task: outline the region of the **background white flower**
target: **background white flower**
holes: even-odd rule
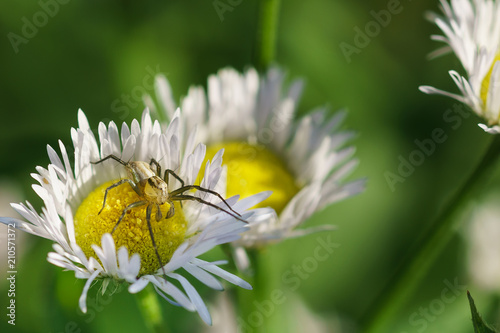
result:
[[[281,322],[281,331],[289,333],[301,333],[305,332],[312,333],[329,333],[352,332],[349,326],[351,324],[339,316],[335,315],[325,318],[315,313],[300,299],[296,293],[290,293],[283,304],[274,305],[279,309],[271,308],[276,311],[270,311],[276,316],[286,316],[287,320]],[[252,312],[246,316],[237,316],[233,305],[230,298],[226,292],[218,295],[214,301],[213,318],[214,316],[213,326],[206,326],[202,333],[229,333],[250,331],[257,327],[254,317],[257,316]],[[263,311],[258,313],[263,316],[269,313]],[[260,307],[256,309],[265,309]]]
[[[479,287],[486,291],[491,292],[500,293],[500,263],[499,259],[500,253],[500,242],[497,241],[500,239],[500,209],[498,206],[498,201],[500,197],[499,193],[493,193],[487,197],[485,201],[479,206],[475,207],[468,228],[463,231],[469,246],[468,257],[468,268],[469,274],[473,282]]]
[[[26,221],[5,217],[0,218],[0,222],[14,225],[19,229],[54,241],[54,252],[49,253],[48,261],[55,265],[74,271],[77,278],[87,279],[80,301],[80,307],[85,313],[87,292],[93,281],[98,278],[123,280],[129,283],[128,291],[135,294],[151,283],[163,297],[173,304],[180,305],[191,311],[197,311],[205,322],[210,323],[211,319],[207,309],[199,294],[185,277],[175,271],[183,267],[189,274],[211,288],[222,290],[222,285],[214,276],[218,276],[243,288],[252,289],[248,283],[218,267],[224,261],[206,262],[197,257],[216,246],[237,240],[248,226],[225,213],[194,201],[184,201],[183,207],[188,225],[183,243],[177,248],[164,268],[166,276],[162,275],[162,269],[140,276],[141,260],[138,254],[131,255],[125,246],[117,250],[112,236],[108,233],[103,234],[100,246],[91,245],[97,257],[88,257],[76,241],[74,221],[75,212],[85,198],[98,186],[108,181],[122,178],[123,168],[112,163],[90,164],[112,153],[125,161],[134,160],[148,161],[155,157],[163,169],[168,168],[176,171],[187,184],[191,184],[197,176],[205,155],[205,146],[191,141],[181,150],[179,135],[179,112],[174,115],[167,129],[162,131],[158,122],[153,122],[148,111],[144,111],[141,123],[134,120],[130,127],[124,123],[120,131],[112,121],[107,128],[103,123],[99,123],[99,144],[96,139],[83,112],[79,110],[78,117],[79,128],[70,130],[75,151],[74,169],[63,144],[59,142],[60,156],[48,145],[48,153],[51,163],[47,168],[37,167],[37,173],[31,175],[39,182],[32,187],[45,204],[40,215],[29,202],[11,205]],[[262,193],[239,201],[236,195],[226,201],[246,219],[258,218],[257,211],[245,211],[269,195]],[[205,168],[202,186],[211,189],[216,187],[221,177],[222,151]],[[204,195],[205,199],[220,205],[219,201]],[[173,279],[180,283],[182,290],[171,283]],[[170,186],[179,186],[171,181]]]
[[[500,133],[499,121],[500,111],[500,66],[498,65],[500,36],[500,5],[499,1],[483,0],[451,0],[450,5],[446,0],[441,0],[441,9],[444,15],[430,14],[429,19],[435,23],[442,31],[444,35],[433,35],[432,39],[446,44],[446,46],[434,52],[434,57],[451,51],[458,57],[466,72],[466,76],[462,76],[455,69],[448,72],[460,91],[460,94],[451,93],[428,86],[421,86],[419,90],[429,94],[441,94],[455,99],[469,106],[473,111],[486,120],[487,124],[478,125],[489,133]]]
[[[283,209],[274,207],[278,213],[271,218],[256,219],[251,225],[251,229],[242,236],[235,244],[239,246],[254,247],[319,230],[332,227],[326,226],[301,230],[295,229],[313,214],[330,204],[357,194],[363,190],[365,181],[361,180],[343,183],[343,179],[353,171],[359,161],[352,158],[354,148],[344,146],[353,136],[352,132],[338,130],[345,116],[345,112],[340,112],[331,117],[325,107],[313,110],[303,117],[296,119],[296,109],[303,86],[302,81],[294,81],[285,92],[284,86],[285,73],[276,68],[272,68],[263,76],[259,76],[256,70],[250,69],[242,74],[231,68],[226,68],[208,78],[207,94],[202,87],[191,87],[181,103],[182,112],[180,116],[184,133],[189,133],[195,126],[198,130],[199,139],[207,143],[208,147],[226,148],[224,164],[230,164],[235,142],[245,148],[254,147],[257,155],[264,151],[262,160],[276,160],[261,168],[267,172],[277,164],[284,164],[283,170],[276,173],[279,177],[283,171],[288,174],[296,193],[283,202]],[[160,110],[156,109],[152,97],[147,97],[144,102],[157,113],[165,113],[169,119],[174,116],[176,107],[170,85],[164,76],[160,75],[156,79],[156,96]],[[229,167],[227,184],[231,186],[231,168]],[[276,189],[280,190],[280,184],[276,184],[272,198],[276,195]],[[251,187],[253,179],[249,177],[248,186]],[[255,178],[262,172],[254,171]]]

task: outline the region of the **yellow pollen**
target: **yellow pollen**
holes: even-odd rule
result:
[[[269,190],[273,192],[271,196],[266,200],[255,206],[257,207],[272,207],[279,214],[293,197],[300,189],[293,176],[279,157],[263,145],[253,145],[243,142],[230,142],[212,145],[207,148],[207,158],[211,159],[221,148],[225,149],[223,157],[223,164],[227,166],[228,171],[227,178],[227,197],[238,194],[243,198],[260,192]]]
[[[104,233],[111,233],[123,211],[130,204],[142,200],[136,193],[129,184],[124,184],[109,190],[104,210],[99,214],[103,204],[105,190],[118,180],[114,180],[103,184],[89,194],[79,207],[74,218],[76,242],[88,257],[98,258],[91,247],[92,243],[101,246],[101,238]],[[130,254],[139,253],[141,260],[141,269],[139,275],[154,274],[160,267],[151,239],[146,218],[147,205],[138,207],[132,208],[125,216],[113,234],[115,245],[117,250],[123,246],[127,248]],[[177,247],[184,241],[187,224],[183,211],[179,203],[174,202],[175,214],[169,219],[165,219],[170,207],[168,203],[160,206],[163,218],[156,222],[156,207],[153,208],[151,216],[151,226],[160,257],[163,264],[168,263]]]
[[[500,60],[500,53],[498,53],[493,61],[492,65],[488,72],[485,76],[482,82],[481,86],[480,97],[483,102],[484,105],[486,106],[488,92],[490,84],[491,77],[494,66],[498,60],[499,62]]]

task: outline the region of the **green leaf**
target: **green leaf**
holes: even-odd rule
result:
[[[472,315],[472,320],[474,328],[474,332],[477,333],[499,333],[484,322],[478,312],[473,299],[468,290],[467,292],[467,297],[468,297]]]

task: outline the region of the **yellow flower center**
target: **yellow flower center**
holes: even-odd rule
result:
[[[296,183],[294,178],[281,159],[274,153],[262,145],[253,145],[243,142],[229,142],[212,145],[207,148],[207,158],[212,158],[221,148],[225,149],[223,157],[223,164],[227,166],[227,195],[228,197],[238,194],[243,198],[260,192],[269,190],[273,192],[271,196],[266,200],[257,205],[256,207],[271,207],[279,214],[293,197],[300,189]]]
[[[487,98],[490,82],[492,73],[494,66],[498,60],[499,62],[500,60],[500,53],[498,53],[493,61],[492,65],[488,72],[484,78],[481,85],[480,97],[483,102],[483,103],[486,107],[487,100]]]
[[[76,241],[87,257],[98,258],[90,245],[95,244],[101,247],[101,238],[104,233],[111,233],[123,211],[130,204],[142,200],[136,193],[129,184],[124,184],[112,189],[108,193],[104,209],[98,214],[103,205],[105,189],[118,181],[114,180],[103,184],[93,191],[82,203],[77,210],[74,219]],[[147,205],[133,208],[127,212],[119,225],[113,234],[113,238],[117,250],[123,246],[127,248],[130,254],[139,253],[141,260],[141,266],[140,275],[151,274],[155,273],[160,267],[152,242],[149,231],[146,216]],[[187,225],[182,208],[178,202],[174,203],[175,213],[171,218],[165,219],[170,207],[168,203],[160,206],[163,218],[156,222],[156,207],[152,209],[151,226],[158,251],[163,264],[168,263],[177,247],[184,241]]]

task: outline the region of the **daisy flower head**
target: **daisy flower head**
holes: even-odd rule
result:
[[[443,16],[432,13],[429,17],[442,31],[444,35],[432,35],[431,39],[445,43],[444,47],[434,52],[432,56],[437,56],[451,51],[457,56],[465,70],[465,76],[460,75],[457,71],[450,69],[449,73],[459,90],[459,94],[451,93],[428,86],[421,86],[419,90],[429,94],[441,94],[455,99],[469,106],[474,112],[485,120],[486,124],[478,124],[482,129],[489,133],[496,134],[500,133],[500,48],[500,2],[491,0],[451,0],[451,4],[445,0],[440,0]]]
[[[200,141],[207,142],[207,156],[211,156],[220,149],[224,149],[224,164],[227,187],[219,191],[229,194],[239,193],[243,196],[269,190],[273,192],[269,199],[262,202],[258,207],[271,207],[276,212],[272,216],[252,221],[250,227],[234,245],[248,248],[259,247],[288,238],[303,235],[317,230],[330,229],[331,225],[318,228],[295,229],[313,214],[330,204],[361,192],[364,187],[364,179],[345,183],[343,179],[356,167],[358,161],[352,158],[354,147],[345,147],[346,142],[354,136],[352,132],[338,131],[346,112],[340,112],[330,117],[325,108],[319,108],[296,120],[297,104],[303,88],[303,82],[298,80],[285,89],[285,72],[275,67],[262,76],[254,68],[242,73],[228,67],[209,77],[207,91],[200,87],[191,87],[181,103],[183,128],[187,132],[196,125]],[[174,114],[176,108],[169,82],[160,74],[156,79],[157,110],[151,97],[146,98],[145,103],[159,113],[164,112],[170,119]]]
[[[246,289],[252,289],[249,284],[219,267],[223,262],[207,262],[197,257],[218,245],[234,241],[249,227],[238,219],[251,221],[259,216],[256,210],[246,210],[266,198],[265,193],[239,200],[237,195],[224,201],[208,192],[214,190],[222,179],[222,150],[205,166],[200,186],[207,191],[183,191],[178,199],[197,198],[183,201],[154,202],[153,183],[162,177],[161,170],[173,170],[178,177],[165,177],[170,197],[174,201],[174,191],[185,184],[194,184],[205,156],[206,148],[203,144],[194,145],[195,130],[188,137],[188,142],[181,148],[179,111],[174,114],[167,128],[163,131],[158,121],[153,122],[147,109],[140,123],[134,119],[130,127],[124,122],[119,131],[115,123],[100,123],[98,129],[99,142],[95,137],[83,112],[78,113],[78,128],[70,130],[74,148],[74,162],[70,159],[63,143],[59,142],[60,155],[48,145],[49,164],[47,168],[39,167],[32,176],[39,183],[32,186],[45,205],[39,214],[29,202],[11,205],[25,220],[1,217],[0,222],[53,241],[54,252],[48,253],[48,262],[75,272],[76,278],[87,279],[79,303],[81,310],[86,313],[86,297],[93,280],[102,279],[104,289],[111,279],[127,283],[129,293],[137,293],[151,283],[159,294],[168,301],[192,311],[197,311],[205,322],[211,323],[211,319],[203,300],[187,278],[177,272],[182,268],[193,277],[211,288],[222,289],[217,276]],[[129,169],[118,162],[146,161],[139,170],[152,173],[144,182],[133,184],[124,172]],[[95,163],[109,156],[117,156],[99,163]]]

